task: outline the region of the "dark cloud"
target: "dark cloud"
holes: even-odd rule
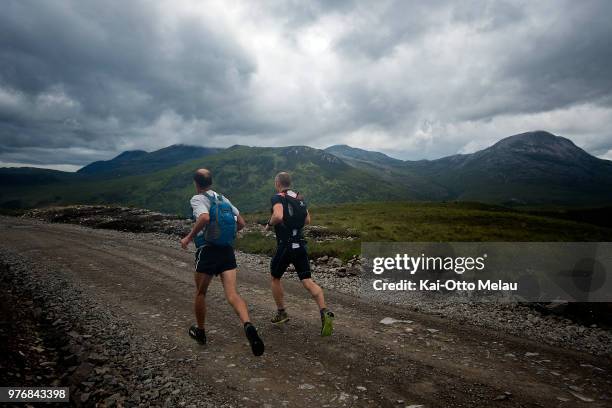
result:
[[[525,10],[519,2],[505,1],[506,0],[490,1],[471,0],[473,1],[456,2],[452,4],[452,8],[450,13],[452,21],[457,23],[466,24],[472,26],[481,32],[495,31],[507,28],[508,26],[520,24],[524,19],[529,18]]]
[[[526,112],[537,110],[543,111],[584,102],[592,102],[611,106],[612,82],[612,27],[609,20],[612,13],[612,2],[597,2],[598,7],[590,7],[596,2],[574,2],[568,1],[556,7],[563,7],[563,18],[556,18],[526,38],[528,42],[516,50],[503,68],[501,76],[520,82],[520,93],[524,96],[518,101]]]
[[[238,143],[266,145],[309,144],[319,148],[339,142],[387,151],[406,158],[436,157],[483,147],[506,135],[533,129],[545,129],[570,137],[593,154],[607,155],[612,149],[612,69],[612,24],[612,3],[607,1],[559,2],[488,1],[374,2],[338,1],[239,3],[115,1],[56,1],[6,0],[0,18],[0,163],[81,164],[131,148],[155,149],[178,142],[222,146]]]
[[[358,8],[355,18],[355,25],[335,45],[349,57],[357,57],[361,56],[371,59],[380,59],[392,53],[398,45],[419,42],[426,33],[437,29],[446,19],[440,19],[440,14],[445,12],[447,8],[442,2],[420,3],[398,1],[396,2],[382,3],[381,7],[374,10],[365,3]]]
[[[322,15],[338,13],[351,13],[358,3],[356,0],[333,0],[335,1],[321,0],[302,1],[300,0],[265,0],[259,2],[259,6],[268,13],[273,15],[275,20],[286,29],[294,30],[317,22]]]
[[[122,134],[135,126],[145,126],[153,122],[165,111],[174,111],[186,118],[196,118],[214,123],[220,117],[225,122],[232,119],[232,106],[240,106],[251,75],[255,68],[249,58],[230,36],[213,30],[195,19],[184,18],[174,26],[164,25],[159,11],[151,8],[153,4],[146,2],[73,2],[43,3],[24,1],[9,1],[0,18],[0,85],[13,101],[13,106],[0,106],[0,135],[3,145],[18,147],[84,147],[107,148],[117,143]],[[235,117],[238,127],[247,125],[248,117]]]

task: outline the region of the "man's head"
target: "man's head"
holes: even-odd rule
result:
[[[289,189],[291,186],[291,177],[289,173],[285,172],[279,172],[275,177],[275,186],[276,190],[280,192]]]
[[[212,174],[208,169],[202,168],[197,170],[196,170],[193,176],[194,184],[197,192],[208,190],[212,184]]]

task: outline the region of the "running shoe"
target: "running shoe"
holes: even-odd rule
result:
[[[189,332],[189,336],[196,340],[198,343],[202,344],[206,344],[206,339],[205,330],[203,329],[198,328],[198,327],[194,325],[190,327]]]
[[[264,352],[264,348],[265,350],[264,344],[262,340],[259,336],[256,328],[250,323],[245,324],[245,333],[248,340],[250,344],[252,351],[255,356],[261,356]]]
[[[331,336],[333,331],[333,321],[335,317],[333,312],[329,311],[330,310],[325,310],[322,314],[321,318],[322,324],[321,332],[321,336],[325,337],[327,336]]]
[[[276,314],[271,320],[272,323],[277,324],[282,324],[288,321],[289,317],[286,311],[282,311],[278,310]]]

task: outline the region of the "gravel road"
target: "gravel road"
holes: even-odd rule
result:
[[[337,316],[335,334],[330,338],[320,338],[318,310],[297,281],[286,279],[288,311],[293,319],[282,328],[268,323],[274,308],[269,290],[266,258],[239,253],[239,291],[248,302],[252,317],[266,343],[266,354],[259,358],[252,356],[237,318],[224,299],[220,282],[212,283],[208,298],[208,344],[200,347],[187,336],[187,329],[192,322],[193,251],[182,251],[177,243],[164,235],[127,233],[0,216],[0,255],[2,259],[2,290],[15,308],[31,308],[31,331],[40,335],[9,344],[8,358],[22,350],[24,358],[40,348],[40,354],[48,357],[47,374],[28,374],[31,386],[55,377],[56,384],[70,385],[74,405],[176,406],[331,407],[341,406],[426,407],[503,407],[612,406],[612,362],[610,356],[597,356],[461,322],[412,311],[405,307],[367,303],[340,290],[327,288],[327,299]],[[28,363],[8,371],[1,380],[24,384],[29,381],[21,371],[28,371]],[[5,312],[3,329],[14,327]]]

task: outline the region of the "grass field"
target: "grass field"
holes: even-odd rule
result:
[[[474,203],[458,202],[442,203],[388,202],[386,203],[365,203],[330,205],[311,208],[312,224],[326,227],[339,236],[353,235],[359,238],[354,240],[338,240],[331,242],[309,242],[309,249],[312,257],[327,255],[339,257],[345,260],[360,253],[361,242],[390,241],[403,242],[434,242],[485,241],[510,242],[539,241],[543,242],[556,241],[572,242],[593,241],[612,241],[612,228],[564,219],[564,214],[551,212],[544,215],[540,212],[514,210],[503,207]],[[256,232],[251,232],[246,234],[237,241],[237,248],[249,252],[271,254],[276,243],[272,238]],[[268,219],[268,212],[246,214],[247,222],[255,222]]]

